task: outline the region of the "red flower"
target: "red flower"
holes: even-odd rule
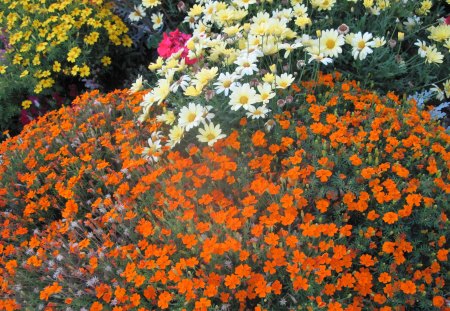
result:
[[[168,33],[170,34],[164,33],[163,38],[158,47],[157,51],[160,56],[164,58],[169,58],[173,54],[179,52],[180,49],[184,49],[183,50],[181,57],[185,59],[186,64],[190,65],[195,63],[198,59],[191,59],[187,56],[188,50],[186,46],[186,42],[191,38],[191,35],[183,33],[176,29],[175,31]]]

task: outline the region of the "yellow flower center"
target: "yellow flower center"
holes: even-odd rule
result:
[[[362,40],[358,42],[358,47],[359,49],[363,49],[366,45],[365,46],[365,41]]]
[[[335,41],[332,39],[328,39],[326,43],[326,47],[329,49],[333,49],[335,46]]]
[[[191,112],[191,114],[190,112],[187,118],[189,122],[193,122],[195,120],[196,116],[196,114]]]
[[[249,99],[247,96],[241,96],[239,100],[240,104],[244,105],[248,103]]]
[[[231,86],[232,82],[230,81],[225,81],[224,80],[223,85],[225,88],[229,88]]]
[[[212,133],[209,133],[206,137],[208,141],[210,141],[214,139],[215,139],[216,136]]]

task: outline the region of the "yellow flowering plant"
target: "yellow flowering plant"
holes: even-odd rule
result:
[[[57,1],[51,0],[33,1],[25,0],[17,1],[5,0],[0,2],[0,28],[4,30],[5,40],[5,58],[0,65],[0,74],[3,81],[11,89],[17,88],[16,93],[33,94],[45,94],[56,87],[60,78],[67,77],[74,79],[90,78],[95,71],[111,64],[111,50],[115,47],[130,47],[133,43],[128,34],[128,29],[119,16],[113,12],[113,4],[102,0],[95,0]],[[2,106],[7,105],[11,100],[19,105],[22,99],[0,96]]]

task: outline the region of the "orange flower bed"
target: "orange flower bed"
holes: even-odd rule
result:
[[[0,246],[2,310],[25,308],[51,310],[151,310],[155,309],[184,310],[295,310],[444,310],[448,309],[448,252],[450,173],[450,136],[432,122],[428,112],[418,111],[414,103],[402,102],[394,93],[383,97],[359,88],[355,81],[339,81],[339,75],[321,75],[318,83],[311,82],[293,87],[294,103],[276,116],[269,133],[255,123],[241,120],[242,126],[211,147],[181,146],[176,150],[165,150],[159,163],[148,162],[141,155],[150,133],[163,126],[154,120],[142,127],[134,121],[142,93],[130,95],[126,90],[103,95],[93,92],[78,98],[73,107],[53,112],[26,127],[22,134],[1,144],[2,163],[0,169],[1,242]]]

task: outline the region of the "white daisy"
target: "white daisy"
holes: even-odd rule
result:
[[[159,132],[154,132],[148,140],[148,143],[149,147],[145,147],[143,151],[144,158],[151,161],[157,162],[159,159],[159,154],[158,154],[161,150],[162,147]]]
[[[428,63],[437,63],[439,64],[443,62],[444,55],[438,51],[435,45],[434,45],[432,46],[431,46],[427,49],[425,57],[426,57],[425,62]]]
[[[156,119],[158,122],[162,122],[169,125],[173,125],[176,119],[176,117],[173,111],[171,110],[167,110],[164,114],[160,115],[157,116]]]
[[[145,79],[144,81],[142,75],[139,75],[135,82],[134,82],[130,88],[129,93],[131,94],[135,93],[139,91],[143,88],[143,83],[147,81]]]
[[[212,123],[208,124],[205,124],[203,130],[201,127],[199,130],[200,135],[197,135],[197,139],[201,142],[209,143],[207,144],[211,147],[216,141],[225,137],[227,136],[223,134],[222,133],[222,132],[219,124],[215,125]]]
[[[408,16],[407,21],[403,22],[403,23],[410,32],[416,25],[419,25],[423,23],[420,21],[420,17],[419,17],[415,15],[411,17],[409,17]]]
[[[156,13],[151,15],[151,20],[153,24],[152,28],[155,30],[156,30],[160,29],[163,25],[164,19],[163,21],[164,15],[161,13]]]
[[[189,103],[188,107],[185,106],[181,108],[179,117],[178,122],[179,126],[183,127],[186,131],[188,131],[194,127],[197,127],[201,122],[203,120],[204,108],[203,106],[199,104]]]
[[[329,29],[331,30],[326,30],[322,31],[322,34],[320,38],[320,52],[324,54],[324,56],[337,57],[341,52],[342,54],[342,50],[341,46],[345,44],[345,41],[343,35],[340,35],[338,31],[333,29]]]
[[[384,36],[382,37],[375,37],[374,40],[374,46],[372,47],[377,48],[378,48],[386,44],[386,40],[385,40]]]
[[[444,99],[445,95],[444,91],[435,84],[431,84],[433,85],[433,88],[430,88],[430,91],[434,93],[435,98],[441,101]]]
[[[281,76],[276,75],[275,80],[276,88],[283,89],[285,89],[291,85],[294,80],[294,78],[292,74],[283,73]]]
[[[230,96],[230,100],[229,104],[231,105],[231,110],[235,111],[241,108],[241,107],[247,110],[254,104],[258,101],[258,97],[255,90],[251,87],[249,83],[246,83],[240,86],[236,86],[231,89],[232,92]]]
[[[298,48],[302,46],[302,44],[298,41],[297,41],[292,44],[286,43],[284,43],[279,45],[279,48],[285,50],[284,56],[282,57],[287,58],[288,58],[291,52]]]
[[[256,64],[257,60],[256,56],[253,55],[255,54],[245,54],[247,55],[240,56],[234,63],[238,65],[238,66],[235,70],[236,73],[240,75],[251,75],[255,72],[259,71]]]
[[[134,6],[134,11],[129,14],[129,19],[133,22],[137,22],[142,19],[142,18],[146,16],[145,9],[142,5],[138,5],[140,6]]]
[[[418,40],[413,44],[419,47],[418,52],[418,53],[421,57],[425,57],[428,49],[427,43],[424,41]]]
[[[333,59],[328,57],[325,57],[323,53],[313,54],[315,53],[308,53],[311,57],[308,62],[309,63],[311,63],[313,61],[319,62],[325,64],[323,65],[327,65],[333,62]]]
[[[270,99],[272,99],[276,95],[272,90],[272,88],[270,84],[269,83],[265,83],[263,84],[259,84],[257,87],[257,89],[259,93],[259,101],[260,101],[264,104],[265,104],[269,103]]]
[[[253,106],[250,107],[247,113],[246,112],[247,117],[254,119],[265,118],[267,113],[270,111],[265,105],[256,108]]]
[[[218,78],[216,83],[214,83],[216,94],[219,94],[223,92],[225,96],[228,96],[230,88],[237,86],[240,83],[235,81],[240,77],[234,73],[230,73],[226,72],[228,73],[221,73]]]
[[[169,140],[168,145],[172,148],[181,141],[182,138],[184,134],[184,130],[183,127],[177,125],[173,127],[172,127],[169,132]]]
[[[183,75],[171,85],[170,90],[174,93],[176,93],[180,87],[184,92],[188,86],[191,79],[188,75]]]
[[[169,94],[170,92],[170,81],[167,79],[161,79],[158,81],[158,85],[152,91],[155,96],[155,98],[159,104],[163,102]]]
[[[250,8],[249,7],[249,5],[257,3],[256,2],[256,0],[234,0],[233,3],[240,7],[242,7],[246,9]]]
[[[372,52],[374,51],[370,48],[374,46],[374,41],[369,41],[373,37],[371,33],[367,33],[367,32],[363,34],[359,32],[353,37],[351,45],[353,46],[352,54],[355,59],[359,59],[362,60],[366,58],[368,54],[374,53]]]

